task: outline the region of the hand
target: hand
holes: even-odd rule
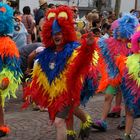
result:
[[[7,78],[3,78],[0,86],[0,89],[4,90],[8,87],[9,83],[9,79]]]
[[[32,69],[28,68],[27,69],[25,72],[25,74],[30,75],[32,71]]]
[[[87,44],[88,46],[92,46],[94,42],[93,34],[91,33],[90,32],[87,36]]]

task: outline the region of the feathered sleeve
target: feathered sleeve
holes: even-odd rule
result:
[[[108,47],[110,47],[108,43],[107,42],[108,39],[101,38],[98,43],[100,50],[100,60],[99,69],[101,74],[101,78],[99,83],[98,92],[103,91],[104,91],[109,84],[111,84],[113,86],[117,85],[120,81],[119,70],[117,66],[114,57],[115,59],[115,57],[111,51],[109,50],[112,50]]]
[[[140,67],[139,61],[140,63],[140,54],[134,54],[132,55],[127,57],[126,64],[125,74],[123,76],[123,81],[121,85],[121,89],[123,94],[125,104],[128,108],[133,113],[134,117],[139,116],[140,114],[139,105],[140,107],[140,69],[139,65]]]
[[[14,97],[14,98],[16,97],[15,93],[21,81],[20,79],[22,75],[21,69],[20,68],[19,57],[19,53],[14,42],[9,38],[8,37],[6,38],[4,37],[0,39],[0,65],[0,82],[1,84],[2,80],[9,81],[9,83],[8,87],[4,90],[1,89],[0,92],[2,99],[2,104],[4,107],[5,98],[10,98],[10,96]]]
[[[125,75],[127,79],[130,79],[125,83],[127,83],[127,87],[130,88],[131,91],[133,95],[137,95],[135,99],[136,101],[138,97],[139,99],[140,97],[140,54],[134,54],[128,57],[126,62],[127,74]],[[130,81],[132,82],[129,82]]]
[[[77,57],[75,57],[69,67],[67,75],[68,78],[67,79],[68,89],[71,93],[72,98],[71,96],[71,98],[75,101],[73,102],[74,104],[72,105],[76,106],[80,104],[80,92],[81,92],[84,80],[88,73],[90,68],[90,63],[91,65],[92,61],[94,50],[96,44],[95,43],[91,46],[88,46],[86,40],[86,39],[82,41],[82,45],[77,50]]]
[[[88,102],[91,97],[93,97],[93,96],[96,92],[98,85],[98,81],[99,75],[97,67],[98,66],[99,56],[97,48],[96,47],[93,53],[92,63],[90,65],[89,71],[87,72],[83,85],[81,93],[80,98],[81,105],[85,106],[87,102]]]

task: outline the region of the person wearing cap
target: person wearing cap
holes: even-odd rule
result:
[[[17,1],[9,0],[7,0],[6,3],[11,7],[15,10],[14,11],[18,9],[18,5]]]
[[[45,0],[39,0],[39,3],[40,7],[37,11],[35,15],[36,26],[37,24],[38,26],[40,21],[43,17],[44,18],[46,11],[48,7],[47,1]]]
[[[96,9],[94,9],[93,8],[92,13],[98,13],[100,12]]]
[[[47,1],[45,0],[39,0],[39,2],[40,8],[36,10],[35,15],[35,20],[37,32],[37,40],[40,41],[41,41],[40,35],[40,31],[41,27],[40,29],[40,23],[42,19],[44,19],[46,11],[47,11],[48,7]]]
[[[81,46],[77,41],[76,34],[73,21],[73,14],[70,8],[66,6],[60,6],[55,9],[51,9],[47,12],[45,21],[42,30],[42,40],[45,46],[45,50],[38,55],[34,65],[33,72],[32,80],[30,84],[25,88],[24,92],[24,96],[27,100],[23,106],[24,107],[28,106],[30,103],[28,99],[29,97],[39,106],[44,108],[48,108],[49,115],[51,120],[53,121],[56,128],[56,140],[65,140],[66,136],[66,122],[69,123],[75,111],[80,105],[80,96],[81,90],[85,76],[89,70],[92,59],[94,48],[93,46],[95,42],[90,38],[84,40]],[[81,125],[80,137],[83,139],[87,138],[89,135],[89,131],[92,124],[91,118],[88,115],[84,114],[81,116],[84,118]],[[72,134],[75,136],[74,130],[67,132],[67,136]],[[67,137],[67,140],[75,140],[75,137]]]
[[[28,33],[24,25],[21,21],[21,16],[19,11],[17,9],[14,13],[14,31],[11,36],[12,36],[12,38],[15,42],[18,49],[26,45],[27,45],[27,37]]]

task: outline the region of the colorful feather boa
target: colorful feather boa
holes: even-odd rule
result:
[[[101,77],[99,84],[100,83],[98,88],[98,92],[103,91],[104,91],[106,87],[110,84],[112,85],[116,85],[118,82],[115,81],[119,81],[115,78],[117,77],[119,72],[117,67],[115,63],[114,62],[114,58],[113,58],[105,39],[103,38],[102,37],[99,41],[100,54],[101,56],[99,57],[103,59],[100,59],[100,62],[99,67],[101,68],[99,68],[101,75],[102,79]]]
[[[90,97],[92,97],[95,93],[97,89],[98,85],[98,71],[97,69],[99,57],[98,51],[95,50],[93,54],[93,59],[89,70],[87,74],[86,74],[87,76],[84,81],[80,97],[80,101],[83,106],[85,106],[88,101],[89,101]]]
[[[120,84],[121,80],[121,74],[118,67],[120,67],[118,62],[117,61],[118,57],[122,55],[125,56],[127,56],[132,53],[131,52],[130,48],[128,47],[129,41],[115,40],[117,39],[112,38],[106,39],[102,38],[99,40],[100,56],[101,54],[100,59],[101,57],[99,67],[101,75],[100,83],[98,88],[98,92],[103,91],[105,90],[108,85],[116,86]],[[120,66],[122,64],[121,62]]]
[[[96,41],[92,46],[88,46],[86,43],[86,41],[85,38],[82,42],[82,46],[81,47],[77,49],[78,57],[75,57],[75,58],[70,65],[67,75],[68,86],[68,90],[69,90],[71,94],[71,98],[73,99],[73,107],[75,107],[79,105],[80,103],[80,94],[77,93],[80,93],[83,87],[83,83],[86,77],[88,77],[89,72],[91,67],[92,61],[94,58],[94,62],[95,64],[98,60],[98,56],[95,51],[96,45]],[[90,84],[90,86],[93,86],[91,83]],[[88,97],[87,99],[89,99]],[[96,55],[93,55],[94,54]],[[90,98],[90,95],[89,96]],[[85,100],[86,102],[86,99]]]
[[[0,89],[0,94],[2,98],[2,104],[4,107],[5,98],[10,98],[10,96],[15,97],[16,97],[15,93],[18,86],[19,85],[21,80],[20,79],[22,75],[19,62],[19,53],[17,48],[16,47],[15,43],[8,37],[1,37],[0,40],[0,83],[5,77],[6,79],[7,77],[10,82],[8,86],[9,87],[4,90]]]

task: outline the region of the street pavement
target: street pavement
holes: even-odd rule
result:
[[[22,103],[21,95],[19,95],[19,96],[16,100],[12,99],[6,103],[5,114],[5,118],[6,124],[10,125],[11,130],[10,134],[4,138],[0,138],[0,140],[55,140],[56,134],[55,128],[54,127],[49,120],[48,113],[49,112],[32,111],[32,107],[30,107],[26,110],[21,110],[21,106],[23,102]],[[123,134],[123,131],[117,130],[117,126],[119,122],[120,118],[116,119],[107,118],[108,124],[108,128],[107,132],[100,132],[93,130],[92,131],[88,140],[114,140]],[[95,95],[89,102],[85,108],[83,108],[86,112],[90,114],[93,119],[98,118],[100,118],[102,111],[104,96],[102,95]],[[133,136],[134,140],[140,140],[140,119],[136,119],[133,130]],[[79,130],[80,122],[76,117],[75,120],[75,128],[78,134]]]

